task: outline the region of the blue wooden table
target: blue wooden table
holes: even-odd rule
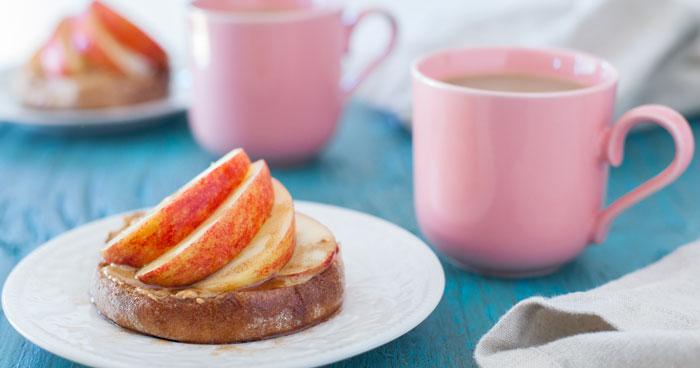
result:
[[[71,228],[111,214],[155,204],[207,166],[213,158],[197,147],[188,131],[184,117],[180,116],[146,131],[102,137],[65,137],[34,134],[0,123],[0,283],[4,280],[14,264],[43,242]],[[678,182],[620,216],[605,244],[588,248],[583,255],[554,275],[536,279],[509,281],[485,278],[465,273],[444,262],[447,280],[444,297],[434,313],[424,322],[403,337],[372,351],[339,363],[338,367],[385,367],[408,366],[431,367],[469,367],[474,365],[472,354],[478,340],[508,308],[521,299],[534,295],[552,295],[591,288],[655,261],[680,245],[700,236],[700,165],[696,160]],[[319,158],[303,167],[273,170],[273,174],[286,184],[295,198],[334,204],[359,210],[387,219],[419,235],[412,204],[411,137],[392,117],[359,104],[353,104],[346,110],[340,130],[332,143]],[[609,196],[615,198],[656,173],[672,159],[672,142],[661,129],[636,133],[628,140],[625,165],[611,173]],[[25,340],[12,329],[3,315],[0,319],[0,367],[67,367],[75,364],[46,352]]]

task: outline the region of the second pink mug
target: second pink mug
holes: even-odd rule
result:
[[[373,9],[367,10],[352,18],[344,18],[340,7],[311,0],[197,0],[192,2],[190,12],[190,61],[193,83],[193,100],[190,112],[190,126],[196,139],[202,146],[215,153],[223,153],[237,147],[243,147],[253,157],[266,159],[275,163],[295,163],[314,156],[329,140],[335,130],[343,104],[358,85],[393,49],[396,31],[396,23],[393,17],[383,10]],[[389,22],[390,36],[386,48],[353,80],[341,86],[341,63],[354,28],[361,20],[375,14],[381,16]]]
[[[612,220],[626,209],[672,182],[686,169],[693,156],[694,140],[686,120],[678,113],[664,106],[644,105],[629,111],[612,125],[612,118],[618,72],[607,62],[583,53],[563,50],[494,47],[457,49],[435,53],[417,61],[413,68],[413,114],[415,203],[419,224],[426,237],[458,265],[485,274],[515,277],[549,273],[576,256],[587,244],[603,242]],[[645,122],[654,122],[667,130],[675,141],[676,153],[673,162],[659,174],[607,206],[603,207],[609,165],[618,166],[622,162],[625,138],[632,128]],[[443,82],[455,76],[499,74],[528,75],[556,78],[575,82],[583,87],[573,90],[538,93],[501,92],[469,88]]]

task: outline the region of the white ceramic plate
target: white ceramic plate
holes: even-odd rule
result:
[[[99,315],[89,300],[88,289],[99,257],[98,253],[109,230],[120,228],[122,215],[117,215],[76,228],[46,243],[21,261],[7,278],[2,295],[2,303],[6,317],[15,329],[29,340],[48,351],[83,364],[104,367],[160,366],[167,367],[201,366],[212,367],[302,367],[329,364],[369,350],[391,341],[404,334],[424,320],[436,307],[443,293],[445,280],[443,270],[437,258],[424,242],[401,228],[378,218],[358,212],[331,206],[307,202],[296,202],[297,210],[312,216],[328,226],[335,234],[342,248],[346,271],[346,295],[341,311],[325,323],[292,335],[257,342],[225,345],[202,345],[177,343],[130,332],[115,325]]]
[[[109,132],[119,130],[134,129],[158,122],[157,118],[183,112],[187,109],[188,94],[187,77],[184,71],[173,73],[169,96],[163,99],[134,105],[106,108],[92,109],[41,110],[23,106],[13,94],[12,81],[17,68],[9,68],[0,71],[0,122],[10,123],[38,130],[57,132],[77,132],[90,133]]]

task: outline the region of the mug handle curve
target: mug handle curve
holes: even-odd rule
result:
[[[688,123],[682,115],[666,106],[658,105],[644,105],[634,108],[626,113],[611,127],[606,132],[607,138],[604,147],[604,160],[608,162],[614,167],[618,167],[623,161],[624,153],[625,139],[632,128],[643,123],[652,122],[662,127],[672,136],[675,146],[675,156],[671,163],[662,171],[658,174],[616,200],[598,215],[593,230],[592,239],[596,244],[604,241],[611,223],[617,216],[630,207],[671,183],[681,175],[692,161],[694,150],[694,141],[692,131]]]
[[[349,41],[357,25],[364,19],[370,16],[377,15],[385,19],[389,26],[390,36],[388,41],[381,53],[373,58],[353,79],[341,87],[341,99],[345,100],[355,91],[362,81],[366,79],[390,54],[395,49],[398,32],[398,25],[396,19],[389,11],[379,8],[370,8],[360,12],[360,13],[353,17],[344,21],[345,33],[345,44],[346,52],[349,45]]]

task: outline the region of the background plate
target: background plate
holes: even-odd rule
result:
[[[102,133],[139,128],[162,122],[158,118],[186,111],[188,103],[188,80],[186,71],[174,71],[171,80],[169,96],[163,99],[132,105],[106,108],[90,109],[65,109],[45,110],[26,107],[21,104],[13,93],[12,82],[18,68],[11,68],[0,71],[0,121],[38,130],[61,133]]]
[[[417,237],[395,225],[375,217],[342,208],[308,202],[296,202],[296,209],[317,219],[332,230],[341,245],[346,273],[346,297],[341,311],[327,322],[295,334],[258,342],[223,345],[200,345],[171,342],[130,332],[115,325],[99,315],[89,300],[88,291],[107,231],[120,228],[122,215],[117,215],[76,228],[46,243],[21,261],[7,278],[2,295],[2,305],[8,321],[27,339],[53,353],[84,364],[109,367],[160,366],[174,367],[195,366],[220,367],[297,367],[327,364],[356,355],[386,343],[406,333],[426,318],[434,309],[442,298],[445,282],[443,270],[435,254]]]

